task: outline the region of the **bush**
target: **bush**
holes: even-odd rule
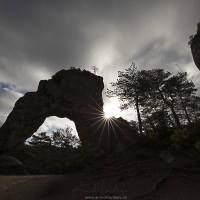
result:
[[[186,128],[181,129],[177,129],[173,135],[171,137],[171,141],[172,145],[177,152],[181,154],[188,155],[192,157],[196,158],[200,160],[200,123],[199,125],[198,123],[194,125]]]

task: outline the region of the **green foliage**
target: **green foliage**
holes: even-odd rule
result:
[[[186,154],[199,160],[200,160],[200,126],[199,122],[195,124],[194,124],[191,126],[181,129],[177,129],[173,135],[171,137],[171,141],[172,145],[178,153],[182,154]]]
[[[132,146],[135,151],[145,155],[149,151],[157,152],[158,153],[166,149],[168,149],[183,154],[187,153],[189,155],[200,159],[200,127],[199,123],[200,111],[200,98],[196,94],[197,90],[193,82],[188,79],[186,72],[180,72],[174,75],[171,73],[162,69],[140,70],[139,72],[133,63],[131,66],[123,71],[118,71],[118,78],[116,82],[111,83],[112,89],[107,89],[107,96],[110,97],[117,96],[121,103],[121,110],[132,108],[130,107],[135,107],[137,112],[138,122],[130,122],[131,125],[139,130],[140,135],[135,140]]]
[[[76,172],[82,170],[87,171],[94,170],[100,163],[100,158],[97,159],[92,156],[81,146],[77,148],[63,148],[51,145],[45,145],[34,146],[23,144],[14,149],[6,153],[6,154],[14,157],[18,159],[25,165],[28,172],[32,174],[66,174]]]
[[[52,143],[52,141],[49,135],[48,137],[46,134],[46,132],[40,132],[42,133],[38,133],[36,136],[36,134],[32,135],[31,141],[27,143],[31,144],[30,145],[36,146],[51,145]]]
[[[39,133],[32,135],[31,140],[31,141],[27,142],[31,145],[36,146],[44,146],[51,145],[63,148],[69,148],[76,147],[80,146],[80,141],[76,136],[72,134],[72,128],[68,126],[64,129],[59,129],[55,131],[53,131],[51,135],[47,135],[47,133],[45,132]]]
[[[186,129],[177,129],[173,135],[171,137],[173,147],[174,146],[176,150],[184,152],[188,152],[193,146],[195,142],[195,136],[194,132],[190,131]]]
[[[188,80],[186,72],[180,72],[175,75],[169,72],[165,72],[163,69],[159,69],[143,70],[138,71],[134,64],[133,64],[124,71],[118,71],[118,78],[116,82],[111,83],[113,90],[107,89],[107,96],[110,97],[117,96],[121,102],[120,108],[123,110],[131,107],[135,107],[137,112],[138,121],[138,125],[140,133],[143,133],[151,131],[156,132],[166,132],[167,129],[171,129],[173,127],[181,128],[181,127],[195,122],[199,116],[200,112],[200,104],[199,97],[196,96],[196,92],[197,90],[193,82]]]
[[[80,148],[80,140],[76,136],[72,135],[72,130],[69,126],[65,129],[60,129],[53,132],[52,135],[49,135],[45,132],[34,134],[29,142],[28,141],[29,145],[24,144],[8,152],[7,154],[12,156],[18,159],[24,163],[26,167],[28,172],[32,174],[60,174],[67,173],[71,171],[76,170],[77,166],[81,167],[80,160],[81,155],[82,157],[82,152],[78,147]]]
[[[46,145],[39,146],[21,145],[15,149],[8,152],[7,154],[12,156],[22,161],[26,167],[28,172],[32,174],[60,174],[67,173],[71,159],[71,154],[75,154],[75,150],[74,152],[72,148],[70,151],[66,149],[62,149],[58,147],[54,146]]]
[[[80,146],[80,141],[76,136],[72,134],[72,128],[68,126],[64,129],[60,129],[53,132],[52,137],[53,145],[63,148],[77,147]]]

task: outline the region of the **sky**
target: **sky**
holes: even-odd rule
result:
[[[196,26],[200,19],[200,0],[194,0],[94,0],[5,0],[0,0],[0,127],[13,108],[16,101],[28,91],[36,91],[38,84],[41,79],[50,79],[53,74],[62,69],[69,69],[71,66],[92,71],[92,66],[96,66],[99,70],[97,74],[104,77],[105,89],[110,87],[109,82],[116,81],[118,71],[122,71],[127,68],[134,62],[139,70],[144,69],[161,68],[176,73],[181,70],[189,72],[189,78],[195,74],[195,84],[200,86],[200,73],[195,66],[193,62],[190,49],[188,45],[189,36],[196,33]],[[120,115],[127,119],[135,119],[135,113],[133,109],[127,112],[119,113],[119,103],[116,99],[107,99],[103,90],[104,105],[107,110],[113,110],[114,115],[118,117]],[[60,120],[54,117],[46,120],[40,129],[45,131],[56,127],[65,127],[66,123],[72,123],[64,119]]]

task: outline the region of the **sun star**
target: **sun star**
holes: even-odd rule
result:
[[[104,107],[104,117],[107,119],[112,117],[116,117],[116,118],[120,116],[121,112],[120,114],[120,110],[115,104],[111,103],[113,104],[109,104]]]

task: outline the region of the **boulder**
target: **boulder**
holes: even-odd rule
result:
[[[29,174],[26,170],[24,165],[18,160],[10,156],[1,155],[0,158],[0,175],[25,175]]]

